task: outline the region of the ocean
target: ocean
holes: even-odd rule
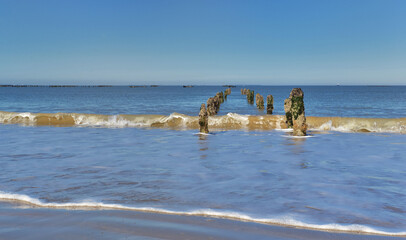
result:
[[[197,116],[202,102],[227,88],[219,86],[197,86],[190,88],[179,86],[137,87],[113,86],[106,87],[0,87],[0,161],[2,172],[0,176],[0,199],[29,207],[75,209],[118,209],[126,211],[143,211],[177,215],[217,217],[244,221],[312,229],[400,236],[406,236],[406,86],[301,86],[304,93],[305,110],[309,128],[307,137],[294,137],[283,127],[284,117],[283,102],[294,86],[237,86],[221,106],[218,115],[209,119],[209,135],[198,134]],[[240,88],[248,88],[265,96],[274,95],[274,112],[271,116],[247,103],[246,97],[240,93]]]

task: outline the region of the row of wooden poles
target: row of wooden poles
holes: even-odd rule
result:
[[[227,96],[231,94],[231,88],[227,88],[224,92],[217,92],[215,96],[214,97],[210,97],[207,101],[207,112],[208,116],[212,116],[217,114],[220,109],[221,104],[226,100],[227,100]],[[202,106],[204,105],[203,103]]]
[[[307,127],[305,115],[304,100],[303,102],[304,95],[303,91],[299,88],[294,88],[291,92],[289,98],[285,99],[284,105],[286,124],[288,128],[293,128],[293,135],[298,136],[305,136],[306,134]],[[231,94],[231,88],[227,88],[224,92],[218,92],[214,97],[210,97],[207,101],[207,110],[204,102],[201,106],[199,114],[199,124],[201,133],[208,133],[208,116],[212,116],[217,114],[220,109],[220,105],[226,100],[227,100],[227,96]],[[254,91],[249,89],[241,89],[241,94],[246,95],[248,103],[253,104],[254,102]],[[273,102],[274,104],[274,99],[272,95],[267,95],[267,114],[272,114],[274,109]],[[264,109],[264,99],[261,94],[257,93],[255,97],[256,105],[258,109]]]
[[[241,93],[242,95],[246,95],[248,103],[253,104],[254,102],[254,91],[249,89],[243,88],[245,89],[241,89]],[[273,107],[274,99],[272,95],[267,95],[267,106],[266,108],[267,114],[271,114],[273,113],[274,105]],[[255,102],[258,109],[264,109],[264,99],[262,95],[258,93],[255,96]]]
[[[227,96],[231,94],[231,88],[227,88],[224,92],[217,92],[215,96],[208,99],[206,103],[207,105],[207,110],[205,103],[201,104],[201,106],[199,114],[199,118],[200,132],[203,133],[207,133],[209,132],[208,127],[208,116],[212,116],[217,114],[220,109],[221,104],[226,100],[227,100]]]

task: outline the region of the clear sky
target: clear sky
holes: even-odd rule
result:
[[[139,1],[135,0],[47,0],[0,0],[0,84],[7,84],[227,84],[254,84],[277,85],[304,84],[406,84],[406,0],[322,0],[318,1],[304,0],[257,1],[253,0],[240,1],[236,0],[168,0],[164,1],[152,0]]]

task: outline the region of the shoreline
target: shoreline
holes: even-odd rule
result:
[[[104,218],[106,213],[113,212],[118,214],[131,215],[136,219],[147,216],[153,218],[154,221],[161,221],[161,219],[166,219],[171,222],[173,217],[175,219],[180,219],[185,222],[191,219],[199,221],[194,223],[195,227],[200,226],[202,222],[211,221],[227,222],[227,224],[254,224],[258,228],[271,228],[272,231],[268,233],[273,235],[275,230],[279,231],[290,232],[295,237],[301,237],[300,231],[309,231],[318,236],[324,233],[334,235],[333,240],[338,236],[343,239],[341,235],[350,236],[348,239],[365,239],[363,238],[355,238],[353,236],[370,238],[368,237],[383,237],[378,239],[403,239],[406,237],[403,233],[399,234],[388,234],[376,232],[368,232],[356,230],[346,230],[323,228],[318,228],[305,226],[286,224],[275,222],[269,222],[234,216],[219,215],[214,212],[212,214],[203,212],[179,212],[161,209],[145,208],[135,208],[112,204],[95,203],[92,205],[85,203],[56,204],[36,202],[28,200],[0,198],[0,227],[2,223],[1,217],[4,211],[11,215],[15,211],[20,212],[20,211],[29,213],[37,211],[52,215],[84,215],[89,214]],[[218,227],[213,225],[209,227]],[[228,231],[226,228],[222,231]],[[326,239],[324,236],[320,239]],[[295,238],[287,238],[290,239],[297,239]],[[62,221],[60,224],[64,225]],[[318,239],[313,237],[311,239]],[[192,238],[196,239],[197,236]]]
[[[405,239],[398,237],[367,235],[361,235],[352,233],[338,233],[301,229],[247,222],[236,221],[225,219],[196,216],[184,216],[164,214],[117,210],[94,210],[90,211],[36,208],[15,208],[12,203],[0,203],[0,239],[118,239],[224,239],[278,239],[282,240],[297,239],[344,239],[352,239],[356,240],[371,239],[376,240]]]

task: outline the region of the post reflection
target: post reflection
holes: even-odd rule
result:
[[[199,137],[198,143],[199,145],[200,159],[205,159],[207,158],[207,154],[204,153],[208,150],[208,140],[207,142],[208,135],[204,134],[200,134],[198,135]]]
[[[292,153],[297,155],[301,154],[305,152],[304,147],[305,141],[306,143],[307,138],[305,138],[287,137],[285,143],[284,143]]]

